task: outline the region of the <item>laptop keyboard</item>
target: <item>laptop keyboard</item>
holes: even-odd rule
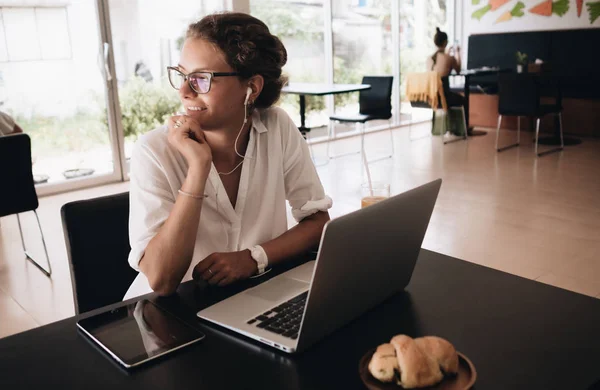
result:
[[[273,308],[250,320],[247,323],[277,334],[293,339],[297,339],[300,326],[308,294],[307,291],[274,308]]]

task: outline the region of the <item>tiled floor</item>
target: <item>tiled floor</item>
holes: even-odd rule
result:
[[[536,159],[533,155],[530,135],[526,134],[521,147],[497,154],[494,149],[494,133],[443,146],[438,137],[409,141],[407,127],[394,130],[395,157],[371,165],[373,179],[390,181],[392,193],[398,193],[439,177],[444,180],[423,246],[429,249],[545,283],[600,298],[600,153],[600,140],[585,139],[583,144],[567,148],[563,153],[553,154]],[[0,338],[73,315],[72,291],[59,212],[61,206],[68,201],[126,191],[129,184],[120,183],[40,199],[39,214],[46,237],[54,273],[49,280],[23,258],[15,216],[0,219]],[[318,170],[326,190],[334,200],[333,217],[355,210],[360,206],[360,185],[366,178],[361,172],[360,157],[356,154],[332,160]],[[371,157],[390,151],[389,132],[367,135],[367,149]],[[27,243],[39,257],[42,253],[33,215],[23,217]],[[332,143],[331,153],[336,154],[359,149],[359,138],[352,138]],[[327,150],[325,144],[317,144],[313,148],[316,161],[323,161]],[[412,127],[417,133],[428,134],[429,124]],[[508,137],[514,133],[505,132],[503,136]]]

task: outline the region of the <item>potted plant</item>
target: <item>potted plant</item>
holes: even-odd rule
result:
[[[523,73],[524,69],[528,69],[526,67],[528,63],[528,55],[517,50],[516,55],[517,69],[517,73]]]

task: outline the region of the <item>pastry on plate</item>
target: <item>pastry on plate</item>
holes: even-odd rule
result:
[[[368,368],[371,374],[377,379],[382,382],[393,382],[395,374],[398,370],[398,363],[394,347],[390,344],[386,343],[379,346],[371,358]]]
[[[372,376],[382,382],[392,382],[396,379],[396,383],[406,389],[418,388],[436,385],[443,380],[445,375],[456,375],[458,371],[458,355],[453,345],[446,340],[435,336],[430,336],[414,339],[406,335],[397,335],[392,338],[389,344],[383,344],[378,347],[369,362],[368,369]]]

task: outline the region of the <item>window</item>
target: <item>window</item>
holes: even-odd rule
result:
[[[290,82],[325,82],[327,65],[324,50],[324,13],[323,0],[309,0],[300,2],[281,0],[250,0],[251,14],[264,22],[269,28],[272,34],[277,35],[282,41],[288,53],[288,61],[283,70],[288,77]],[[306,99],[307,108],[306,121],[308,127],[320,126],[328,120],[325,111],[325,101],[323,97],[311,96]],[[280,104],[298,125],[300,123],[299,110],[299,100],[297,95],[283,94]]]
[[[437,27],[449,33],[447,27],[447,0],[424,0],[420,1],[404,0],[400,0],[400,57],[402,86],[401,90],[405,91],[404,77],[407,73],[416,72],[422,72],[426,71],[426,64],[427,58],[435,52],[436,48],[433,42],[433,38]]]
[[[197,21],[207,14],[223,11],[221,0],[179,0],[175,1],[151,0],[138,1],[122,0],[109,0],[110,20],[121,115],[120,119],[125,138],[124,142],[125,160],[130,159],[135,141],[141,135],[165,123],[166,119],[174,113],[180,111],[181,105],[179,95],[169,84],[166,72],[166,66],[177,65],[187,29],[189,24]]]
[[[0,61],[4,62],[13,61],[25,61],[71,59],[71,45],[68,25],[67,10],[63,7],[52,7],[48,8],[36,7],[1,7],[0,12],[0,56]]]
[[[360,84],[363,76],[375,76],[392,75],[392,60],[393,52],[391,32],[391,0],[373,0],[369,1],[357,1],[350,5],[345,5],[340,2],[334,2],[332,18],[333,40],[334,82],[342,84]],[[358,112],[358,93],[335,95],[336,112],[343,112],[354,113]],[[372,122],[366,126],[377,125]]]

